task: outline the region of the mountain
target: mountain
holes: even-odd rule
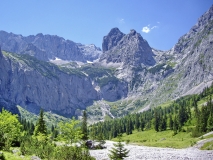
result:
[[[102,120],[107,116],[112,118],[122,116],[127,113],[140,112],[185,95],[199,93],[206,87],[210,86],[213,81],[213,54],[213,5],[209,10],[200,17],[197,24],[191,28],[189,32],[181,37],[172,49],[165,51],[158,50],[150,47],[147,41],[138,33],[134,29],[127,34],[122,33],[118,28],[113,28],[107,35],[103,37],[102,51],[94,45],[84,45],[67,40],[57,36],[38,34],[34,36],[25,37],[2,31],[0,33],[0,44],[3,50],[0,56],[0,101],[3,105],[17,104],[30,111],[36,113],[41,107],[45,110],[54,112],[65,116],[80,115],[82,110],[87,109],[89,114],[89,118],[95,120]],[[50,62],[50,59],[55,59],[54,64]],[[55,63],[59,59],[64,63]]]
[[[111,70],[94,68],[88,64],[88,65],[83,68],[71,68],[55,65],[49,62],[42,61],[28,55],[14,54],[3,51],[0,55],[0,64],[1,62],[0,71],[1,75],[0,80],[0,99],[6,101],[10,101],[23,107],[29,111],[36,113],[42,108],[47,111],[52,111],[64,115],[78,115],[79,110],[84,110],[87,106],[92,104],[94,100],[105,99],[110,101],[114,101],[121,97],[125,97],[127,93],[127,89],[125,89],[125,83],[119,81],[112,75]]]
[[[98,58],[101,54],[102,53],[100,49],[94,45],[83,45],[69,40],[65,40],[64,38],[58,36],[48,35],[43,35],[42,33],[38,34],[35,36],[33,35],[25,37],[21,35],[17,35],[12,33],[8,33],[4,31],[0,31],[0,43],[3,50],[14,53],[23,54],[28,54],[37,58],[41,60],[43,60],[47,61],[51,59],[59,58],[63,60],[80,61],[85,62],[88,60],[92,61]]]
[[[154,55],[151,48],[146,40],[143,39],[141,35],[134,30],[131,30],[129,34],[126,35],[121,32],[118,28],[113,28],[109,33],[108,35],[103,38],[103,42],[102,46],[103,50],[103,55],[101,55],[100,62],[104,62],[108,63],[112,62],[113,63],[120,63],[123,65],[128,65],[139,66],[143,65],[147,66],[151,66],[155,65],[155,61],[153,57]]]
[[[197,24],[194,25],[187,34],[184,35],[179,39],[177,44],[168,52],[164,53],[164,57],[170,58],[170,63],[175,64],[175,69],[172,75],[165,79],[162,83],[157,92],[155,92],[154,97],[159,97],[160,101],[161,102],[169,99],[173,99],[185,95],[199,93],[206,87],[210,86],[213,81],[213,54],[212,56],[213,48],[213,5],[211,8],[199,18]],[[161,93],[168,92],[170,93],[166,95]]]

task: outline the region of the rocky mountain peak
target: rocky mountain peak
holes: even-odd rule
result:
[[[147,42],[147,41],[143,39],[141,35],[134,30],[130,30],[130,33],[126,35],[122,33],[116,28],[115,28],[110,31],[108,35],[104,37],[103,42],[103,46],[105,46],[105,48],[103,48],[104,52],[100,59],[100,61],[106,60],[106,63],[112,62],[115,63],[121,63],[125,65],[131,65],[135,66],[146,65],[151,66],[155,64],[155,61],[153,57],[154,55],[151,48]]]
[[[175,53],[182,53],[188,46],[194,47],[198,46],[204,37],[207,36],[207,38],[210,34],[211,29],[212,31],[213,25],[213,4],[210,9],[206,12],[199,18],[197,23],[192,27],[188,33],[179,38],[178,42],[175,46],[174,49]],[[195,48],[189,48],[192,50]],[[191,44],[194,43],[194,45]]]
[[[57,57],[63,60],[73,61],[77,61],[86,62],[87,60],[92,61],[98,58],[102,54],[101,49],[97,47],[94,45],[78,45],[78,43],[76,43],[70,40],[65,40],[64,38],[54,35],[45,35],[41,33],[40,33],[36,35],[24,36],[11,33],[8,33],[4,31],[0,31],[0,44],[3,50],[15,53],[22,54],[28,54],[37,58],[38,59],[48,61]]]
[[[133,29],[130,30],[130,35],[135,35],[137,32]]]
[[[113,28],[108,34],[106,37],[105,35],[103,39],[102,48],[103,52],[105,52],[109,50],[115,46],[116,46],[119,41],[123,38],[125,34],[121,32],[118,28]]]

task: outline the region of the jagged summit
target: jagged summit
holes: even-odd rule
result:
[[[86,62],[87,60],[92,61],[98,58],[102,53],[99,48],[86,45],[80,45],[70,40],[65,40],[64,38],[54,35],[44,35],[40,33],[36,35],[24,36],[11,33],[8,33],[4,31],[0,31],[0,46],[1,44],[3,50],[15,53],[22,54],[28,54],[37,58],[41,60],[48,61],[57,57],[63,60],[73,61],[77,61]]]
[[[105,35],[103,39],[102,48],[103,52],[105,52],[111,49],[116,46],[119,41],[125,36],[125,34],[121,32],[118,28],[112,28],[106,37]]]
[[[147,42],[147,41],[143,39],[141,35],[134,30],[132,29],[129,34],[124,34],[117,28],[113,28],[109,33],[108,35],[103,38],[103,52],[104,52],[100,59],[100,61],[106,61],[106,63],[111,63],[109,62],[116,63],[122,63],[125,65],[131,65],[135,66],[146,65],[151,66],[155,64],[155,61],[153,57],[154,55],[151,48]]]

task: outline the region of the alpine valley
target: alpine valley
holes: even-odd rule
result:
[[[142,36],[133,29],[127,34],[122,33],[118,28],[113,28],[103,39],[102,50],[94,45],[85,45],[68,40],[57,36],[39,34],[25,37],[21,35],[0,31],[0,44],[1,48],[0,57],[0,109],[3,107],[15,113],[20,113],[17,105],[37,115],[42,107],[46,111],[67,117],[76,116],[81,116],[83,110],[87,109],[88,117],[91,122],[118,117],[135,112],[142,112],[148,109],[161,105],[178,98],[186,95],[199,93],[206,87],[211,85],[213,81],[213,6],[199,18],[197,23],[184,35],[180,38],[174,47],[167,51],[163,51],[152,48]]]

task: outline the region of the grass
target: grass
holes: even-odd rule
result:
[[[206,139],[211,138],[213,138],[213,134],[203,137]]]
[[[205,143],[201,148],[201,150],[213,150],[213,139],[212,141]]]
[[[3,151],[4,157],[5,155],[6,160],[31,160],[31,156],[27,156],[21,157],[20,154],[19,156],[17,152],[17,154],[10,153],[12,152],[7,152]]]
[[[127,142],[139,145],[149,146],[156,147],[160,147],[179,148],[186,148],[192,146],[200,139],[191,137],[191,133],[184,132],[180,132],[174,136],[173,135],[173,131],[167,130],[168,131],[157,132],[153,130],[149,130],[147,131],[139,132],[137,131],[133,131],[133,134],[129,135],[124,134],[123,136],[123,140]],[[115,138],[111,140],[118,140]]]

